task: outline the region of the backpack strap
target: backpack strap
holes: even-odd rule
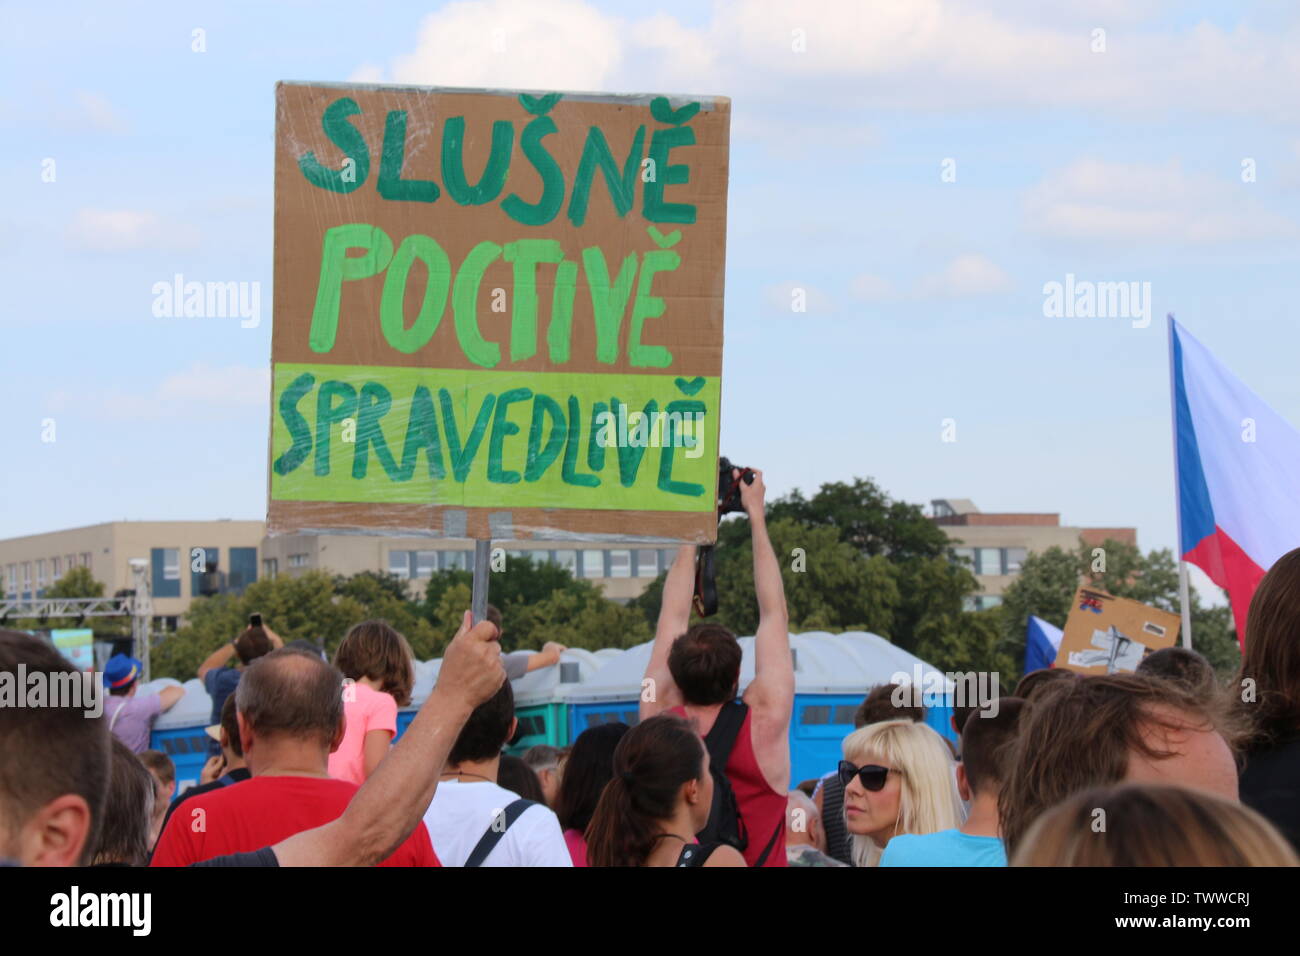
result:
[[[528,808],[537,805],[534,801],[521,798],[511,803],[493,819],[492,823],[485,832],[464,863],[464,867],[480,867],[490,853],[498,844],[507,830]]]
[[[125,698],[117,698],[122,701],[110,720],[109,728],[111,734],[116,723],[125,708],[126,700]]]
[[[708,843],[706,844],[688,844],[684,846],[674,867],[702,867],[714,851],[723,844],[717,843]]]
[[[775,845],[781,833],[785,828],[785,819],[783,815],[767,844],[754,863],[754,867],[762,867]]]
[[[704,739],[713,766],[723,773],[744,723],[749,709],[745,703],[733,700],[724,704],[719,711],[712,727]]]

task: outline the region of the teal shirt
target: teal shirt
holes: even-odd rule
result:
[[[1007,863],[1004,845],[998,837],[966,835],[955,828],[926,835],[904,834],[892,838],[886,846],[879,862],[880,867],[1006,867]]]

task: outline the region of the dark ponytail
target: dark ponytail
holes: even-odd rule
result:
[[[682,717],[662,715],[644,721],[624,735],[614,752],[613,777],[604,788],[586,832],[588,862],[592,866],[642,866],[654,848],[664,822],[673,816],[681,786],[688,781],[700,779],[704,768],[704,747],[693,726]]]

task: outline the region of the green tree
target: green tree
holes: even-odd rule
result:
[[[299,576],[284,575],[255,581],[242,595],[227,594],[193,600],[187,613],[185,626],[161,642],[152,652],[153,674],[184,680],[194,677],[200,663],[215,649],[235,638],[247,625],[250,613],[257,612],[285,642],[304,638],[322,647],[331,656],[350,626],[370,618],[385,619],[408,638],[418,658],[420,649],[434,646],[434,628],[420,613],[417,603],[396,597],[386,577],[368,572],[351,578],[334,578],[322,571],[312,571]]]
[[[524,608],[518,620],[521,626],[529,632],[531,645],[538,647],[548,641],[555,641],[570,647],[598,650],[606,647],[627,648],[651,640],[653,633],[640,611],[605,598],[598,593],[581,593],[569,590],[557,590],[540,602]]]
[[[1036,616],[1062,629],[1069,614],[1070,602],[1081,580],[1077,554],[1053,546],[1045,551],[1031,554],[1023,561],[1020,572],[1003,593],[1000,612],[1004,642],[1013,652],[1020,651],[1017,660],[1022,661],[1029,616]]]
[[[503,570],[490,572],[488,584],[488,600],[502,612],[503,627],[502,647],[506,652],[522,648],[539,649],[545,641],[532,633],[532,617],[525,611],[558,593],[570,593],[585,602],[605,599],[598,588],[590,582],[576,579],[569,570],[559,565],[525,556],[506,555]],[[452,621],[443,620],[448,610],[442,606],[447,591],[462,586],[472,594],[473,575],[468,571],[451,570],[434,574],[427,585],[423,611],[435,627],[445,629],[451,625],[451,637],[459,625],[461,612],[469,606],[468,599]]]
[[[864,629],[888,636],[892,626],[894,611],[900,601],[895,570],[883,556],[867,556],[841,539],[833,527],[804,525],[791,518],[771,520],[768,530],[782,575],[791,631]],[[755,634],[759,622],[753,570],[752,538],[747,517],[728,523],[727,543],[717,549],[718,620],[738,634]]]
[[[471,583],[459,580],[448,583],[440,592],[437,606],[434,611],[431,628],[432,639],[426,648],[421,647],[421,652],[415,655],[420,659],[427,659],[441,656],[454,637],[462,622],[464,613],[471,605],[472,595]]]
[[[103,583],[95,579],[89,568],[78,566],[70,569],[44,591],[44,598],[64,599],[93,598],[103,598],[106,589]],[[92,626],[96,635],[102,637],[116,637],[129,635],[131,626],[129,617],[123,616],[87,618],[83,623]],[[79,626],[74,618],[27,618],[14,621],[12,626],[25,631],[67,628]]]
[[[917,656],[948,673],[985,672],[997,675],[1002,693],[1009,693],[1019,675],[1019,666],[1003,639],[1000,615],[996,607],[980,611],[928,616],[922,620],[918,634]]]
[[[47,598],[98,598],[104,596],[105,584],[95,579],[90,569],[81,565],[70,569],[44,592]]]
[[[1076,552],[1067,552],[1055,547],[1027,558],[1017,579],[1005,590],[1001,607],[1003,647],[1016,662],[1023,662],[1029,615],[1035,615],[1063,629],[1076,591],[1082,582],[1117,597],[1127,598],[1176,614],[1180,613],[1179,580],[1176,562],[1168,550],[1153,551],[1143,555],[1135,545],[1107,539],[1100,547],[1081,542]],[[1221,678],[1230,675],[1239,665],[1240,655],[1229,607],[1204,607],[1195,591],[1190,593],[1193,647],[1207,657]]]
[[[768,510],[769,522],[786,517],[811,526],[827,526],[835,529],[841,539],[868,557],[883,557],[892,567],[899,600],[893,607],[889,629],[880,633],[907,650],[915,652],[922,633],[933,634],[940,621],[949,620],[962,613],[963,599],[977,589],[977,582],[968,569],[953,562],[951,555],[952,542],[939,525],[925,515],[921,506],[893,500],[870,479],[855,478],[850,482],[826,482],[810,500],[797,490],[771,503]]]

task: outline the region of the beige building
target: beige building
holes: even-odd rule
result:
[[[953,549],[957,556],[968,560],[980,584],[980,593],[973,598],[973,607],[980,609],[1001,604],[1001,595],[1019,572],[1028,554],[1043,552],[1054,546],[1067,551],[1076,551],[1081,541],[1097,547],[1108,539],[1136,545],[1136,528],[1089,528],[1061,526],[1059,513],[983,513],[968,499],[939,499],[932,501],[932,518],[958,546]]]
[[[133,587],[130,560],[145,559],[148,563],[156,630],[175,630],[193,598],[205,593],[240,593],[260,577],[301,574],[312,568],[346,576],[365,571],[390,572],[409,582],[412,597],[422,594],[431,575],[438,570],[472,568],[473,541],[355,535],[295,535],[266,538],[264,522],[220,520],[188,522],[119,521],[0,541],[0,594],[11,600],[36,600],[72,567],[87,567],[105,586],[106,597]],[[597,547],[555,547],[555,543],[519,542],[502,544],[505,562],[520,554],[563,565],[576,576],[596,584],[611,599],[624,602],[636,596],[672,561],[676,550],[603,544]]]
[[[133,587],[130,560],[148,560],[156,628],[163,630],[174,629],[193,598],[207,589],[215,593],[239,593],[256,579],[259,565],[258,551],[266,529],[262,521],[212,521],[121,521],[9,539],[0,541],[0,589],[7,599],[29,600],[43,597],[47,589],[73,567],[88,567],[94,578],[104,584],[106,597]]]
[[[317,568],[337,574],[352,575],[366,570],[391,573],[409,582],[413,595],[422,594],[432,574],[449,569],[471,570],[475,543],[467,540],[315,534],[272,537],[263,539],[261,573],[265,578],[283,574],[295,575]],[[499,547],[507,567],[512,557],[527,555],[535,560],[557,563],[569,569],[577,578],[589,580],[601,588],[605,596],[622,603],[641,594],[647,584],[670,565],[676,549],[629,547],[605,544],[595,547],[556,547],[557,542],[504,542]]]

